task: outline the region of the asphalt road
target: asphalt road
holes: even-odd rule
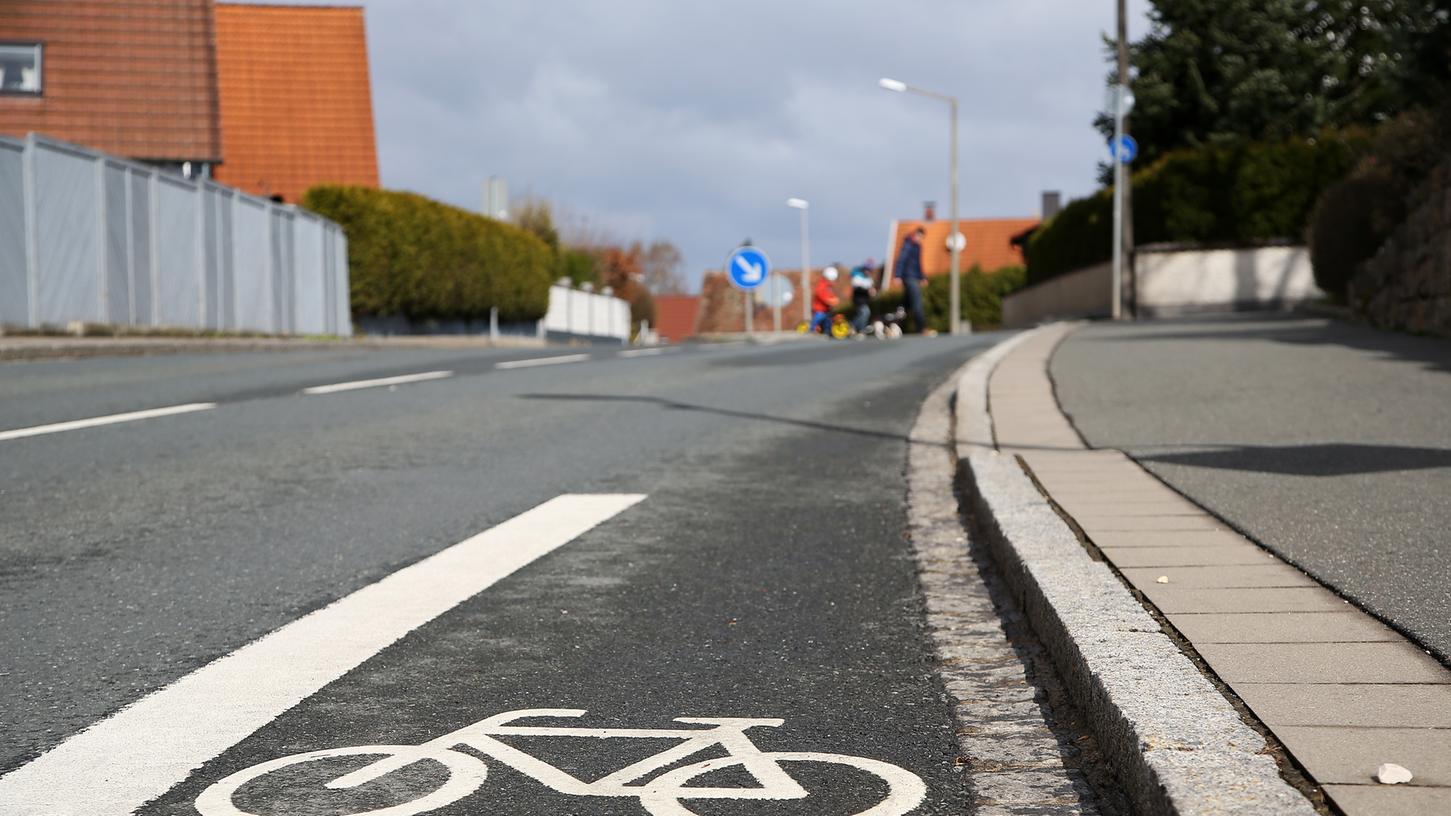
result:
[[[1086,326],[1062,343],[1051,364],[1061,405],[1091,446],[1124,449],[1164,480],[1256,540],[1413,637],[1446,661],[1451,657],[1451,439],[1451,343],[1322,320],[1281,316]]]
[[[565,365],[501,369],[498,364],[575,352],[357,351],[234,354],[10,364],[0,367],[0,431],[172,405],[217,402],[210,410],[0,441],[0,773],[17,769],[96,722],[155,692],[189,694],[198,711],[223,701],[177,687],[178,679],[265,636],[352,612],[359,617],[258,670],[225,678],[227,694],[282,700],[278,714],[140,813],[191,814],[204,790],[226,776],[298,752],[362,745],[419,745],[500,714],[531,709],[587,710],[585,716],[521,719],[522,726],[684,730],[674,717],[780,719],[745,732],[759,750],[798,753],[791,772],[811,796],[782,802],[701,799],[653,802],[650,813],[857,813],[922,779],[927,795],[917,814],[959,813],[969,779],[957,770],[953,724],[928,643],[905,526],[905,436],[926,393],[993,338],[685,349],[631,359],[605,348]],[[362,588],[428,570],[434,555],[529,518],[531,532],[571,524],[567,503],[527,512],[566,493],[635,496],[455,605],[291,702],[274,680],[359,647],[355,642],[418,611],[396,600],[349,608]],[[318,785],[372,760],[346,757],[282,769],[237,787],[235,803],[256,813],[335,814],[404,801],[442,783],[441,764],[425,762],[352,790],[330,791]],[[430,813],[641,814],[641,796],[584,799],[496,755],[478,792]],[[495,739],[589,781],[661,751],[679,739],[493,731]],[[151,724],[170,736],[145,749],[163,755],[219,738],[162,709]],[[427,371],[454,371],[447,379],[321,395],[302,395],[301,388]],[[700,775],[692,785],[749,786],[749,761]],[[475,578],[468,571],[436,568],[424,584],[443,596]],[[505,554],[533,546],[534,533],[497,544]],[[857,764],[802,753],[866,758]],[[144,704],[115,718],[146,716]]]

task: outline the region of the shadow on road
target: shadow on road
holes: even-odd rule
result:
[[[536,393],[519,395],[519,399],[536,400],[591,402],[630,402],[654,405],[669,410],[700,412],[735,418],[769,422],[789,426],[865,437],[903,441],[910,444],[946,448],[950,447],[942,442],[914,439],[907,435],[841,425],[727,409],[718,407],[685,403],[658,397],[596,394],[551,394]]]
[[[1216,469],[1287,475],[1327,477],[1420,470],[1451,467],[1451,450],[1435,448],[1334,443],[1291,446],[1236,446],[1206,451],[1138,455],[1138,460]]]

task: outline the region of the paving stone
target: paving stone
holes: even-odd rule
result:
[[[1428,655],[1406,642],[1373,642],[1365,643],[1194,643],[1195,648],[1217,674],[1232,687],[1241,682],[1280,683],[1429,683],[1451,684],[1451,673]]]
[[[1200,508],[1186,502],[1159,501],[1134,504],[1085,504],[1077,502],[1059,503],[1081,525],[1085,525],[1088,520],[1101,521],[1122,518],[1137,518],[1158,517],[1162,518],[1183,517],[1201,517],[1205,514]]]
[[[1156,517],[1075,519],[1084,530],[1091,533],[1101,531],[1192,531],[1201,530],[1208,531],[1225,529],[1218,520],[1205,513],[1198,516],[1164,516]]]
[[[1270,562],[1253,565],[1152,567],[1122,568],[1122,573],[1133,585],[1154,584],[1160,576],[1167,577],[1171,588],[1253,588],[1308,587],[1319,586],[1313,579],[1291,566],[1283,563]]]
[[[1402,786],[1387,786],[1378,784],[1374,786],[1346,785],[1326,785],[1324,789],[1336,806],[1347,816],[1446,816],[1451,813],[1451,788],[1435,788]]]
[[[1341,612],[1354,608],[1327,590],[1319,587],[1257,588],[1182,588],[1171,585],[1150,584],[1137,587],[1165,614],[1186,613],[1320,612]]]
[[[1374,775],[1381,763],[1395,763],[1413,772],[1412,786],[1451,786],[1451,729],[1411,728],[1354,728],[1281,726],[1274,733],[1320,784],[1375,784]]]
[[[1247,565],[1266,564],[1273,556],[1249,544],[1194,547],[1101,547],[1102,551],[1111,562],[1120,567],[1161,567],[1184,566]]]
[[[1133,547],[1153,546],[1160,547],[1208,546],[1231,545],[1238,546],[1250,543],[1243,537],[1231,531],[1222,530],[1167,531],[1161,530],[1150,531],[1098,531],[1090,535],[1091,540],[1100,548]]]
[[[1234,691],[1264,723],[1274,729],[1282,725],[1368,727],[1451,728],[1451,685],[1312,684],[1241,683],[1235,685]]]
[[[1402,636],[1362,612],[1354,611],[1302,613],[1292,612],[1211,614],[1189,613],[1167,615],[1170,621],[1182,635],[1198,648],[1206,644],[1225,643],[1303,643],[1402,642]]]

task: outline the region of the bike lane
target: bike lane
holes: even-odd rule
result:
[[[949,709],[923,628],[921,601],[908,544],[901,468],[906,449],[905,432],[920,401],[886,390],[836,409],[828,421],[788,424],[732,457],[678,458],[646,499],[411,633],[196,771],[190,779],[139,813],[191,815],[207,786],[253,766],[302,752],[373,744],[419,745],[498,714],[529,709],[587,710],[578,720],[532,720],[520,724],[615,729],[683,729],[675,717],[780,719],[780,727],[752,727],[745,734],[760,751],[844,755],[900,768],[897,803],[882,804],[891,791],[878,772],[886,766],[786,762],[783,767],[810,795],[796,800],[684,799],[682,812],[658,801],[648,810],[640,797],[587,797],[549,787],[494,757],[486,759],[487,775],[477,790],[451,804],[427,810],[424,798],[447,778],[438,764],[422,762],[351,791],[329,791],[323,784],[376,758],[339,759],[284,769],[242,786],[230,800],[241,813],[317,816],[361,812],[465,814],[827,814],[960,813],[967,798]],[[579,779],[595,780],[674,746],[679,740],[511,735],[501,741]],[[748,789],[757,784],[737,766],[694,780],[692,784]],[[926,798],[910,811],[912,779],[922,779]],[[724,754],[718,749],[675,762],[674,767]]]

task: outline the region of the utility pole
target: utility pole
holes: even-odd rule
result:
[[[1128,130],[1128,113],[1125,109],[1125,98],[1128,94],[1130,65],[1127,26],[1127,0],[1117,0],[1117,72],[1119,88],[1117,95],[1115,159],[1116,218],[1121,226],[1115,239],[1118,243],[1115,254],[1119,259],[1116,272],[1116,289],[1114,294],[1113,315],[1116,319],[1123,316],[1125,301],[1129,304],[1128,312],[1131,317],[1136,313],[1136,290],[1134,264],[1134,246],[1132,208],[1132,181],[1128,166],[1118,159],[1119,143]]]

